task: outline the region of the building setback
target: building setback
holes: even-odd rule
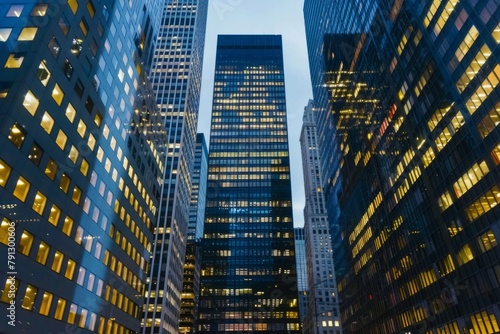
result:
[[[309,302],[307,308],[307,315],[304,322],[303,333],[320,334],[327,333],[338,334],[342,333],[334,263],[333,250],[333,244],[322,185],[321,168],[318,141],[318,137],[314,115],[314,104],[311,99],[304,110],[302,130],[300,137],[306,201],[304,211],[304,232]]]
[[[168,0],[160,10],[162,17],[150,76],[157,101],[158,108],[163,117],[163,122],[167,135],[165,168],[158,222],[156,229],[151,270],[143,322],[142,334],[165,333],[177,333],[179,325],[184,266],[188,230],[191,187],[195,155],[196,135],[201,84],[202,67],[208,0]]]
[[[198,310],[201,272],[201,241],[203,234],[203,229],[205,212],[207,183],[208,163],[208,151],[204,134],[198,132],[196,140],[196,145],[192,185],[190,212],[188,231],[187,244],[184,268],[183,287],[181,302],[181,316],[179,326],[179,333],[194,333],[196,328],[197,314]]]
[[[324,61],[325,70],[322,83],[331,95],[331,125],[337,129],[340,153],[339,221],[347,256],[347,270],[338,281],[344,330],[349,333],[423,332],[428,333],[495,333],[499,331],[499,251],[496,239],[499,235],[499,195],[500,133],[497,128],[500,110],[500,70],[498,48],[500,42],[499,7],[492,1],[464,1],[358,2],[343,28],[322,31],[323,53],[310,51],[310,56]],[[330,5],[312,10],[311,1],[305,1],[310,14],[332,13],[331,20],[342,12]]]
[[[201,292],[199,310],[198,333],[216,333],[234,331],[245,333],[260,331],[278,333],[300,333],[298,309],[291,194],[282,47],[281,35],[223,35],[218,37],[210,143],[208,185],[203,244]]]
[[[140,313],[143,306],[156,215],[158,211],[164,162],[165,135],[146,75],[149,71],[153,40],[158,33],[156,11],[144,1],[86,1],[42,2],[26,0],[2,2],[0,6],[0,186],[0,252],[7,259],[8,247],[16,249],[11,268],[5,262],[0,269],[2,309],[15,302],[15,319],[9,325],[3,310],[0,333],[58,333],[62,332],[137,333],[140,328]],[[15,297],[9,294],[15,288]]]

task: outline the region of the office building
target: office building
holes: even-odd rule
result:
[[[15,317],[9,325],[3,312],[0,333],[59,333],[63,332],[136,333],[140,330],[140,313],[143,306],[156,216],[158,211],[164,162],[165,135],[146,75],[149,71],[153,39],[159,29],[150,23],[156,20],[156,12],[144,1],[47,1],[3,1],[0,5],[0,207],[0,253],[5,255],[5,261],[0,270],[2,310],[15,304]],[[16,248],[11,266],[6,268],[9,248]]]
[[[153,59],[153,66],[150,75],[157,101],[158,108],[163,117],[164,127],[167,133],[165,169],[159,213],[158,223],[155,229],[155,239],[153,251],[153,258],[146,302],[143,319],[143,334],[164,333],[178,333],[185,255],[189,217],[191,187],[195,155],[197,122],[199,105],[206,20],[208,9],[208,1],[188,0],[168,0],[160,10],[162,15],[159,33],[156,42],[156,49]]]
[[[307,269],[305,247],[304,228],[294,228],[295,248],[296,265],[297,277],[297,281],[299,304],[299,309],[300,323],[302,324],[307,313],[308,305],[308,296],[307,273]]]
[[[203,244],[201,292],[199,310],[198,333],[215,333],[235,331],[242,333],[252,333],[258,331],[288,334],[300,332],[295,261],[287,124],[281,35],[223,35],[218,36],[209,156],[208,186],[211,190],[206,207]]]
[[[311,99],[304,110],[302,130],[300,138],[306,201],[304,211],[304,229],[309,301],[307,314],[304,323],[303,333],[321,334],[325,333],[342,334],[333,253],[333,244],[323,190],[320,159],[318,143],[318,136],[314,111],[314,104]]]
[[[322,60],[331,75],[326,75],[324,84],[331,95],[332,123],[342,135],[340,175],[342,185],[338,202],[339,218],[349,268],[338,282],[344,331],[351,333],[423,332],[428,333],[494,333],[499,331],[499,266],[497,245],[499,208],[499,133],[496,127],[500,110],[498,45],[500,41],[499,8],[493,1],[464,1],[398,2],[386,1],[372,2],[369,7],[357,6],[352,21],[362,22],[361,29],[323,31],[324,53],[311,52],[311,56]],[[332,12],[331,18],[339,17],[341,12],[323,7],[323,12]],[[348,95],[337,90],[341,83],[347,88]]]
[[[199,300],[199,295],[201,272],[201,241],[203,234],[203,229],[205,212],[208,168],[208,152],[204,134],[198,132],[196,140],[196,145],[192,185],[191,200],[189,221],[186,254],[184,267],[183,288],[181,300],[181,314],[179,326],[179,333],[194,333],[196,328],[197,315]]]

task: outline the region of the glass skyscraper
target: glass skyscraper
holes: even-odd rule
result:
[[[314,104],[311,99],[304,109],[303,122],[300,138],[305,192],[306,201],[304,211],[304,232],[309,301],[307,315],[304,323],[303,334],[321,334],[325,333],[342,334],[340,319],[339,304],[333,256],[333,243],[322,184],[322,178],[318,135],[314,111]]]
[[[297,281],[299,304],[299,311],[300,321],[302,324],[307,313],[308,305],[308,299],[307,268],[306,259],[305,244],[304,229],[300,227],[294,229],[295,251],[296,262]]]
[[[155,229],[155,236],[152,265],[143,323],[143,333],[177,333],[179,324],[185,255],[188,231],[191,187],[195,157],[196,135],[201,84],[202,64],[208,4],[208,0],[166,0],[160,10],[162,14],[160,29],[157,38],[152,70],[150,75],[157,101],[158,108],[163,117],[163,122],[167,135],[165,168],[158,223]]]
[[[165,134],[147,77],[153,50],[153,36],[157,36],[156,12],[143,1],[40,1],[27,0],[0,2],[0,255],[5,256],[0,267],[1,310],[14,305],[16,319],[6,318],[3,310],[0,332],[5,333],[57,333],[64,332],[137,333],[140,328],[140,314],[143,306],[156,215],[158,211],[164,163]],[[12,255],[12,263],[7,267],[7,253]]]
[[[209,156],[208,189],[203,242],[201,292],[199,310],[198,333],[215,333],[235,331],[242,333],[257,332],[300,333],[295,262],[286,108],[281,35],[224,35],[218,37]]]
[[[330,93],[331,125],[336,128],[341,182],[337,209],[348,265],[339,284],[344,331],[352,333],[494,333],[499,332],[500,302],[500,264],[496,239],[499,233],[500,133],[497,126],[500,115],[500,68],[498,54],[500,40],[499,7],[495,1],[414,1],[383,1],[359,3],[345,21],[344,30],[334,28],[315,32],[323,37],[323,49],[309,52],[317,63],[324,62],[323,85]],[[345,15],[332,4],[316,7],[306,0],[307,18],[330,16],[324,19],[336,21]]]
[[[201,272],[201,241],[203,234],[203,229],[205,212],[208,168],[208,151],[204,134],[198,132],[196,140],[196,147],[193,173],[190,211],[186,252],[184,268],[183,287],[181,302],[181,311],[179,327],[179,333],[194,333],[196,328],[197,315],[198,309]]]

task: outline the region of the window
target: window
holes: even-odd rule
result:
[[[45,112],[43,116],[40,124],[45,131],[50,135],[52,131],[54,123],[54,120],[48,112]]]
[[[11,68],[13,69],[20,68],[24,60],[25,53],[11,53],[8,58],[4,66],[6,68]]]
[[[88,140],[88,144],[89,148],[93,151],[95,147],[96,141],[95,137],[91,134],[90,133]]]
[[[83,228],[80,226],[78,226],[76,230],[75,236],[74,240],[79,244],[83,243],[82,242],[83,236]]]
[[[57,59],[60,52],[60,46],[55,37],[54,35],[49,42],[48,47],[55,59]]]
[[[24,143],[25,135],[25,130],[16,123],[15,123],[10,130],[10,134],[9,134],[8,138],[17,148],[21,148],[23,141]]]
[[[52,93],[52,97],[59,106],[61,106],[64,95],[63,91],[62,90],[58,84],[55,84],[55,86]]]
[[[56,205],[52,205],[50,212],[50,214],[48,220],[52,225],[57,226],[60,217],[61,211]]]
[[[51,293],[45,292],[43,296],[41,304],[39,313],[42,315],[48,316],[52,302],[53,296]]]
[[[37,76],[38,78],[44,86],[46,86],[50,78],[51,74],[48,69],[44,60],[42,60],[37,71]]]
[[[38,166],[41,160],[43,153],[43,151],[37,143],[33,143],[32,148],[31,146],[30,152],[28,156],[28,159],[32,161],[36,166]]]
[[[32,209],[40,215],[42,215],[46,204],[47,198],[41,192],[37,192],[37,194],[36,194],[32,208]]]
[[[82,309],[80,314],[80,318],[79,321],[78,326],[82,328],[85,328],[86,320],[87,320],[88,310],[84,309]]]
[[[71,180],[64,172],[61,177],[60,186],[59,186],[61,190],[65,193],[67,193],[68,192]]]
[[[78,9],[78,4],[77,0],[68,0],[68,4],[71,9],[71,11],[74,13],[72,14],[76,14],[76,13]]]
[[[59,273],[61,269],[62,264],[64,259],[64,255],[61,253],[62,252],[56,251],[54,255],[53,263],[52,264],[51,269],[56,272]]]
[[[71,304],[68,316],[67,321],[69,324],[74,324],[75,322],[77,310],[77,305],[73,304]],[[76,3],[76,0],[75,1]]]
[[[14,291],[17,296],[18,285],[19,287],[19,281],[15,279],[13,283],[12,280],[8,278],[6,281],[4,288],[2,291],[1,299],[0,300],[5,303],[10,303],[10,302],[12,299],[10,295],[9,297],[10,288],[13,284],[15,286],[15,290]]]
[[[31,41],[35,38],[38,28],[36,27],[25,27],[21,32],[18,38],[18,41]]]
[[[20,176],[17,182],[16,186],[14,190],[14,196],[23,202],[25,202],[27,196],[31,185],[26,179],[21,176]]]
[[[73,144],[70,149],[70,151],[68,157],[75,165],[77,162],[77,158],[78,160],[79,153],[77,149]]]
[[[489,211],[494,207],[500,202],[500,190],[496,184],[491,189],[487,191],[475,201],[468,206],[465,210],[467,216],[469,221],[471,222],[478,218]]]
[[[62,298],[59,298],[57,304],[54,316],[54,319],[58,320],[62,320],[63,317],[66,304],[66,300]]]
[[[36,261],[42,264],[43,265],[45,265],[49,254],[50,248],[50,246],[44,242],[40,242],[38,253],[37,251]]]
[[[0,28],[0,42],[6,42],[10,35],[12,31],[12,28]]]
[[[31,91],[28,91],[23,102],[23,105],[28,111],[32,116],[34,116],[38,107],[39,103],[39,100],[35,97]]]
[[[498,102],[483,119],[479,122],[477,127],[483,139],[489,135],[496,127],[500,122],[500,102]]]
[[[2,243],[6,245],[8,244],[9,230],[9,226],[12,226],[11,229],[15,228],[15,223],[14,223],[6,218],[3,218],[0,224],[0,243]]]
[[[90,1],[88,2],[86,8],[87,6],[87,11],[88,11],[90,16],[93,18],[95,14],[95,8],[92,2],[92,1],[88,0]]]
[[[84,281],[86,272],[86,269],[84,267],[80,267],[77,279],[77,284],[83,286]]]
[[[64,233],[68,236],[70,236],[74,220],[68,216],[67,216],[64,221],[64,223],[62,229],[63,233]]]
[[[75,109],[71,103],[69,103],[65,113],[66,116],[71,123],[73,123],[76,115],[76,111]]]
[[[483,253],[497,246],[496,238],[493,232],[494,231],[489,230],[489,231],[482,235],[478,238],[480,248]]]
[[[49,159],[45,171],[45,175],[47,175],[53,181],[57,173],[58,166],[53,159]]]
[[[65,272],[65,276],[67,279],[72,280],[74,275],[76,264],[74,260],[69,259],[67,263],[66,271]]]
[[[10,175],[11,169],[11,167],[4,162],[4,161],[0,159],[0,185],[1,187],[5,187],[6,184]]]
[[[45,16],[48,8],[48,4],[35,4],[32,10],[30,15],[33,16]]]
[[[80,120],[78,124],[77,132],[79,133],[82,138],[85,136],[86,128],[87,128],[83,120]]]
[[[23,299],[21,307],[24,309],[28,310],[32,310],[35,299],[37,292],[37,288],[31,285],[28,285]]]
[[[465,244],[462,248],[457,254],[457,258],[459,265],[462,265],[468,262],[474,258],[472,251],[469,245],[467,244]]]
[[[24,255],[29,256],[30,251],[33,243],[34,238],[31,234],[26,231],[24,231],[19,242],[18,248],[18,252]]]
[[[65,133],[61,130],[60,129],[56,139],[56,144],[62,149],[60,150],[64,150],[67,141],[67,137]]]
[[[74,72],[74,68],[67,58],[66,58],[62,67],[63,72],[65,76],[70,81]],[[79,96],[81,97],[80,93]],[[77,81],[79,81],[78,79]]]
[[[81,189],[78,187],[76,185],[73,191],[72,200],[78,205],[81,199],[82,193]]]
[[[59,22],[59,26],[64,35],[67,35],[70,29],[70,25],[68,20],[66,16],[66,15],[63,14],[60,19]]]
[[[88,32],[88,25],[85,19],[83,17],[82,20],[81,20],[79,25],[81,29],[84,36],[87,36]]]
[[[24,5],[11,5],[8,12],[7,11],[6,17],[20,17],[24,8]]]

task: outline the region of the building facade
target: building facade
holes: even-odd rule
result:
[[[304,111],[302,128],[300,137],[306,201],[304,211],[305,220],[304,229],[309,302],[307,314],[304,324],[303,332],[318,334],[342,334],[333,253],[333,244],[322,185],[320,154],[314,109],[312,100],[310,100]]]
[[[11,264],[7,268],[7,261],[0,269],[2,309],[13,306],[0,325],[1,333],[58,333],[62,332],[137,333],[140,328],[140,317],[147,285],[147,275],[151,255],[155,217],[158,212],[163,177],[165,134],[147,76],[158,27],[153,26],[157,14],[143,1],[45,1],[3,1],[0,6],[0,102],[0,253],[11,254]]]
[[[303,228],[294,228],[295,248],[296,265],[297,277],[297,281],[299,304],[299,311],[301,325],[304,321],[306,313],[307,315],[308,303],[308,295],[307,272],[304,230]]]
[[[188,231],[191,187],[195,155],[197,123],[201,85],[202,65],[208,0],[167,0],[161,9],[162,17],[153,60],[153,66],[150,75],[157,101],[158,108],[163,117],[163,124],[168,136],[166,151],[165,169],[158,223],[156,228],[151,271],[143,323],[143,333],[177,333],[179,324],[185,255]]]
[[[210,190],[206,206],[202,262],[201,292],[199,310],[198,333],[216,333],[234,331],[245,333],[258,331],[278,333],[300,333],[298,308],[289,163],[287,123],[281,35],[223,35],[218,38],[210,143],[208,185]]]
[[[192,184],[191,201],[185,262],[184,267],[183,288],[181,300],[181,313],[179,327],[179,333],[195,333],[198,311],[201,271],[201,241],[203,233],[206,199],[208,164],[208,151],[204,134],[198,132],[197,136]]]
[[[493,1],[380,1],[357,6],[351,21],[358,21],[360,29],[323,31],[324,51],[313,56],[324,61],[326,70],[324,85],[330,91],[333,122],[342,143],[340,177],[342,181],[338,207],[340,211],[339,219],[349,268],[339,282],[342,319],[346,332],[359,333],[409,332],[426,333],[494,333],[499,331],[499,267],[497,242],[499,217],[499,133],[498,129],[500,64],[498,60],[500,39],[499,6]],[[341,84],[347,88],[347,94],[337,89]],[[332,18],[342,14],[334,8]]]

